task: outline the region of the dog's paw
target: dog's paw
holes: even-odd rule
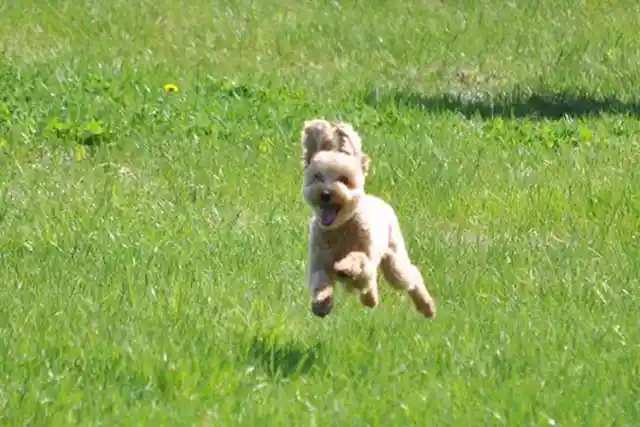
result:
[[[378,306],[379,302],[379,297],[377,293],[371,290],[369,290],[360,294],[360,300],[362,304],[366,307],[370,308],[374,308]]]
[[[322,318],[328,315],[332,311],[333,307],[333,297],[329,296],[321,300],[313,300],[311,306],[313,314],[317,316]]]
[[[358,278],[363,276],[368,259],[365,253],[359,252],[351,252],[341,260],[334,263],[334,268],[338,276],[344,278]]]
[[[436,315],[436,306],[435,302],[432,297],[425,293],[416,290],[414,291],[410,291],[409,294],[417,310],[428,319],[435,319]]]

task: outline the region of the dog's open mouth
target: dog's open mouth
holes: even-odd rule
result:
[[[340,210],[339,206],[326,205],[320,207],[320,220],[323,226],[329,226],[333,224],[338,215]]]

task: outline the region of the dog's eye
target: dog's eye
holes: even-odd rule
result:
[[[314,180],[321,182],[325,181],[324,180],[324,178],[321,173],[316,173],[314,176]]]
[[[340,176],[337,180],[346,186],[349,187],[351,186],[351,184],[350,180],[346,177],[344,176]]]

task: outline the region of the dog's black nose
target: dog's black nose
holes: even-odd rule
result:
[[[331,198],[331,192],[328,190],[324,190],[320,195],[320,197],[321,201],[325,202],[329,202]]]

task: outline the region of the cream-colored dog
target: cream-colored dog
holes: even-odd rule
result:
[[[396,288],[406,290],[420,313],[429,318],[435,318],[436,308],[434,300],[426,288],[420,271],[413,265],[409,257],[396,215],[392,207],[380,198],[365,193],[365,180],[370,158],[363,153],[360,138],[349,124],[333,124],[319,119],[305,123],[302,133],[304,168],[304,199],[314,213],[309,229],[308,264],[308,283],[312,298],[312,310],[315,315],[325,317],[333,308],[334,283],[338,280],[343,283],[348,291],[358,290],[363,305],[373,308],[379,304],[377,274],[378,266],[389,283]]]

